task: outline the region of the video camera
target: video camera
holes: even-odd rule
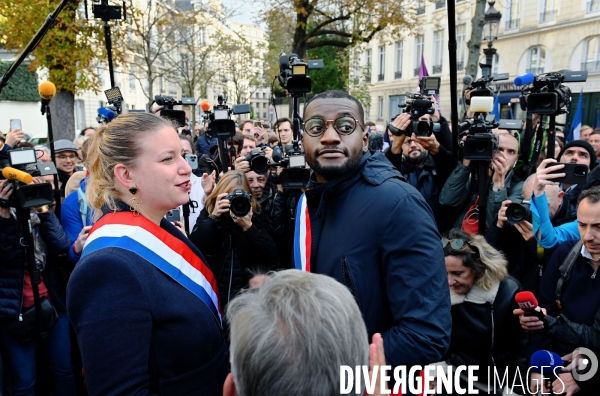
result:
[[[491,76],[488,74],[484,73],[484,76],[477,80],[471,83],[471,84],[467,89],[473,90],[470,95],[472,98],[477,96],[490,97],[494,96],[494,91],[490,86],[491,81],[497,81],[508,80],[509,76],[509,73],[502,73]],[[481,65],[484,72],[487,70],[487,65]],[[471,104],[468,101],[467,104]]]
[[[242,104],[234,105],[231,109],[226,105],[227,97],[219,94],[218,99],[218,104],[214,106],[212,111],[210,111],[210,104],[206,101],[202,102],[201,107],[207,113],[209,122],[206,132],[209,136],[224,139],[235,136],[236,130],[234,120],[230,119],[230,114],[246,114],[250,113],[250,104]]]
[[[176,105],[180,105],[191,104],[178,101],[171,96],[155,95],[154,102],[158,105],[163,106],[163,109],[160,110],[160,117],[171,120],[176,122],[178,126],[183,127],[186,123],[186,115],[185,111],[181,110],[175,110],[172,108]]]
[[[271,166],[279,166],[285,168],[279,176],[279,182],[285,188],[303,188],[307,186],[310,178],[310,170],[306,168],[306,161],[304,153],[301,150],[297,141],[294,141],[292,145],[287,145],[284,147],[285,155],[281,148],[277,145],[273,150]]]
[[[420,93],[405,93],[408,98],[404,104],[398,105],[398,107],[403,108],[403,112],[411,114],[412,127],[405,130],[401,130],[389,124],[388,127],[392,134],[398,136],[405,134],[409,135],[413,133],[417,136],[431,136],[432,132],[440,132],[440,124],[419,119],[425,115],[433,115],[436,109],[433,106],[434,102],[431,99],[431,95],[439,93],[441,78],[437,77],[423,77],[419,84]],[[397,115],[390,120],[394,121]]]
[[[312,82],[307,74],[307,70],[323,69],[323,60],[318,59],[305,62],[295,54],[291,54],[288,56],[283,53],[279,57],[280,72],[277,78],[281,87],[285,89],[291,94],[303,94],[311,92]]]
[[[520,99],[521,109],[533,114],[546,115],[557,115],[567,113],[571,100],[571,89],[563,84],[563,82],[586,82],[588,73],[587,71],[575,71],[561,70],[563,71],[542,74],[535,76],[531,73],[515,78],[515,84],[520,83],[517,85],[531,84],[523,90]]]
[[[470,111],[475,113],[474,118],[465,120],[459,126],[459,137],[467,135],[463,146],[465,159],[481,161],[492,161],[499,146],[499,137],[497,133],[493,133],[492,130],[498,127],[499,123],[495,122],[495,114],[489,114],[493,109],[494,97],[475,96],[471,100]]]
[[[0,200],[0,206],[27,209],[53,204],[52,185],[48,183],[30,184],[33,177],[49,175],[57,173],[54,164],[50,162],[42,163],[38,163],[34,148],[22,148],[9,151],[7,156],[0,157],[0,168],[2,168],[2,179],[7,179],[13,181],[14,191],[9,200]]]

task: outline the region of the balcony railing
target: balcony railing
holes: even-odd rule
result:
[[[421,15],[425,14],[425,5],[421,5],[416,9],[416,13],[417,15]]]
[[[581,64],[581,70],[587,70],[590,74],[594,73],[592,74],[600,73],[600,60],[597,61],[585,62]]]
[[[378,74],[378,81],[384,81],[384,74]]]
[[[464,62],[462,59],[461,61],[457,61],[457,69],[458,71],[463,70],[465,65],[464,66]]]
[[[436,9],[440,9],[445,7],[446,5],[446,0],[437,0],[435,4]]]
[[[438,74],[442,72],[442,65],[434,65],[433,68],[433,74]]]
[[[556,10],[550,10],[548,11],[547,11],[540,13],[540,23],[551,22],[556,20]]]
[[[526,73],[539,74],[540,74],[544,73],[544,67],[538,67],[534,68],[530,68],[526,69]]]
[[[397,79],[401,79],[402,77],[402,71],[396,71],[394,75],[394,78]]]
[[[416,67],[414,70],[414,76],[418,76],[419,75],[420,67]]]
[[[586,5],[586,12],[588,13],[600,11],[600,0],[589,0]]]

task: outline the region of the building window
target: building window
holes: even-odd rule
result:
[[[384,81],[385,75],[385,46],[379,46],[379,64],[378,81]]]
[[[443,47],[444,32],[443,30],[439,30],[434,33],[434,52],[433,57],[434,61],[433,68],[433,74],[438,74],[442,72]]]
[[[372,55],[372,50],[368,48],[365,52],[365,61],[366,73],[366,77],[367,81],[371,82],[371,75]]]
[[[529,66],[526,70],[527,73],[531,73],[536,74],[544,73],[545,63],[545,51],[543,47],[538,46],[530,49],[528,56],[528,66]]]
[[[204,28],[200,28],[198,34],[199,45],[202,46],[204,46],[206,42],[205,39],[206,33],[206,29]]]
[[[587,13],[596,12],[600,11],[600,0],[587,0],[586,9],[586,11]]]
[[[130,89],[135,89],[135,65],[130,65],[129,76],[129,85]]]
[[[394,79],[398,79],[402,78],[402,69],[403,47],[403,42],[396,42],[395,45],[395,60]]]
[[[266,99],[266,92],[264,92],[262,93],[263,99]]]
[[[354,50],[352,57],[352,74],[353,82],[354,84],[358,84],[359,82],[361,71],[360,65],[359,54],[355,51]]]
[[[378,119],[383,119],[383,97],[379,96],[381,97],[378,97]]]
[[[424,40],[423,36],[419,36],[415,37],[415,53],[414,68],[415,66],[414,72],[414,76],[418,76],[420,68],[422,55],[423,55],[423,50]]]
[[[600,73],[600,36],[596,36],[586,41],[584,49],[584,57],[581,69],[586,70],[590,73]]]
[[[417,8],[416,9],[416,13],[417,15],[421,15],[425,14],[425,9],[426,3],[425,5],[425,0],[417,0],[416,4]]]
[[[446,0],[436,0],[435,4],[436,10],[439,9],[444,8],[446,5]]]
[[[557,0],[540,0],[541,4],[540,23],[552,22],[556,20],[556,6]]]
[[[466,39],[465,41],[466,33],[466,24],[458,25],[456,29],[457,45],[457,70],[464,70],[464,63],[466,52],[467,47],[466,46]]]
[[[506,23],[505,30],[509,30],[518,29],[519,27],[520,4],[520,0],[506,0]]]
[[[389,112],[390,118],[395,116],[403,112],[403,110],[400,106],[405,104],[406,100],[406,96],[402,95],[395,95],[389,97]]]

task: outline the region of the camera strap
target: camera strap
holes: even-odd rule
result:
[[[529,162],[530,170],[535,170],[537,167],[537,163],[540,153],[542,149],[542,145],[544,137],[544,127],[541,121],[537,130],[536,137],[533,149],[533,153]]]

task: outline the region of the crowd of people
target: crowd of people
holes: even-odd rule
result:
[[[17,184],[0,179],[0,353],[2,357],[2,388],[10,395],[35,395],[52,388],[60,395],[340,395],[340,366],[385,365],[397,366],[431,365],[479,365],[477,387],[482,394],[503,394],[505,383],[490,391],[490,368],[520,378],[525,387],[514,389],[587,395],[600,393],[598,380],[580,381],[576,371],[565,370],[553,381],[542,381],[540,372],[527,374],[533,352],[549,349],[571,362],[581,347],[600,354],[600,287],[596,275],[600,261],[600,131],[582,127],[580,139],[567,142],[558,137],[555,155],[544,152],[531,174],[523,174],[519,160],[524,138],[520,132],[496,129],[498,146],[488,164],[453,154],[451,127],[438,110],[421,118],[440,125],[434,133],[414,135],[410,113],[399,114],[383,132],[365,118],[361,103],[345,91],[328,91],[314,96],[305,106],[299,137],[294,135],[292,119],[280,118],[272,125],[261,120],[242,120],[227,141],[229,164],[221,163],[218,139],[211,135],[210,125],[177,126],[155,113],[126,113],[97,128],[85,128],[75,140],[52,141],[61,202],[31,209],[33,246],[26,246],[12,200]],[[288,188],[283,166],[258,167],[252,159],[260,156],[272,161],[276,151],[286,153],[293,143],[302,148],[310,177],[303,189]],[[52,161],[48,147],[27,145],[20,129],[3,136],[0,156],[21,147],[34,147],[39,163]],[[589,171],[586,184],[557,183],[566,162],[585,165]],[[542,315],[530,316],[516,303],[515,296],[525,289],[537,297]],[[513,202],[531,210],[530,216],[516,223],[507,211]],[[32,275],[26,262],[32,249],[36,270]],[[33,183],[54,182],[52,174],[33,179]],[[198,169],[192,169],[188,158],[196,154]],[[479,224],[480,210],[485,211],[485,224]],[[178,207],[179,217],[166,219]],[[36,325],[36,314],[45,320]]]

